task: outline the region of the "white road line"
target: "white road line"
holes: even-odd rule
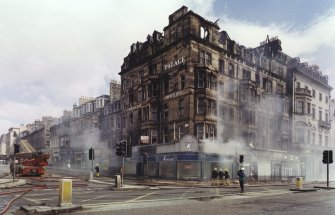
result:
[[[191,190],[190,190],[188,190],[184,192],[181,196],[182,199],[187,193],[191,192]]]
[[[41,204],[41,202],[37,201],[37,200],[25,197],[22,198],[28,201],[32,202],[36,204]]]
[[[106,195],[102,196],[99,196],[94,198],[83,200],[81,201],[83,202],[92,201],[90,200],[95,200],[106,197]]]
[[[140,196],[136,198],[126,201],[126,202],[130,202],[138,200],[146,197],[154,194],[158,192],[159,191],[154,191],[156,192],[153,192],[146,194],[142,196]]]

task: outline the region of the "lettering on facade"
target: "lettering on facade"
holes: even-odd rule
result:
[[[127,109],[127,111],[131,111],[141,108],[141,105],[137,105],[132,107],[131,107]]]
[[[184,63],[185,62],[185,58],[183,57],[180,58],[176,60],[174,60],[170,62],[169,63],[164,65],[164,70],[166,70],[172,68],[176,66]]]
[[[175,92],[163,97],[163,100],[167,100],[169,99],[178,97],[182,95],[186,95],[188,92],[188,90],[181,90],[183,91],[179,91]]]
[[[175,158],[171,155],[166,155],[168,156],[163,156],[162,159],[164,161],[173,161],[174,159]]]

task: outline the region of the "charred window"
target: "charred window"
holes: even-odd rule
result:
[[[210,36],[209,31],[207,28],[201,27],[200,28],[200,37],[205,40],[209,40],[209,34]]]
[[[234,65],[230,63],[229,62],[228,69],[228,76],[232,77],[233,79],[235,76]]]
[[[180,77],[180,88],[182,91],[185,87],[185,77],[186,76],[182,75]]]
[[[220,83],[219,81],[218,86],[218,94],[223,97],[224,97],[224,83]]]
[[[207,88],[211,89],[216,90],[216,85],[217,81],[216,76],[215,76],[211,74],[209,76],[208,74],[207,84]]]
[[[216,116],[217,110],[216,108],[217,104],[216,106],[216,101],[208,99],[207,102],[207,110],[206,114],[209,115],[211,115]]]
[[[204,139],[204,124],[202,123],[196,125],[196,130],[197,138],[201,140]]]
[[[157,130],[156,129],[152,129],[151,132],[151,144],[156,144],[157,142],[157,138],[158,140],[157,135]]]
[[[164,93],[166,96],[169,92],[169,78],[170,77],[166,76],[164,78],[163,87]]]
[[[155,64],[151,64],[147,67],[149,67],[149,74],[152,75],[157,74],[157,65]]]
[[[130,113],[129,116],[129,125],[132,126],[133,124],[133,113]]]
[[[183,98],[181,99],[179,99],[178,104],[178,114],[179,116],[183,116],[184,114],[184,103],[185,103]]]
[[[197,114],[202,115],[204,114],[204,98],[198,98],[197,101]]]
[[[205,86],[205,75],[204,71],[198,71],[197,76],[197,87],[200,88],[204,88]]]
[[[251,72],[247,70],[243,70],[243,75],[242,73],[243,76],[241,77],[245,80],[250,80],[251,78]]]
[[[199,57],[199,61],[201,64],[210,65],[211,65],[212,57],[211,59],[211,54],[207,52],[203,51],[200,51]]]
[[[151,92],[152,90],[151,96],[153,97],[157,97],[158,95],[159,90],[158,85],[158,83],[157,82],[153,82],[151,85],[151,89],[152,87]]]
[[[138,111],[138,122],[141,123],[142,121],[142,111],[141,107]]]
[[[219,72],[222,74],[224,74],[224,66],[225,64],[224,60],[220,59],[219,62]]]
[[[181,139],[184,135],[185,130],[184,132],[184,126],[178,126],[178,139]]]

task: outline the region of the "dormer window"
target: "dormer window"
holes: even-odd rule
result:
[[[209,38],[209,32],[207,28],[201,27],[200,28],[200,37],[203,39],[208,40]]]

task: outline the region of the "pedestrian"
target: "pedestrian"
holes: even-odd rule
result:
[[[226,186],[230,185],[230,183],[229,178],[230,178],[228,169],[225,169],[224,174],[225,181],[225,185],[228,185]]]
[[[99,164],[96,164],[95,168],[96,172],[96,177],[99,177],[100,175],[100,173],[98,172],[100,172],[99,168]]]
[[[221,185],[225,184],[223,182],[224,173],[222,169],[220,169],[218,173],[220,184]]]
[[[211,185],[216,185],[218,176],[218,172],[216,166],[212,172],[212,181]]]
[[[238,172],[237,174],[239,178],[239,182],[241,190],[241,191],[239,192],[244,193],[244,186],[245,178],[246,176],[244,172],[244,168],[242,167]]]

